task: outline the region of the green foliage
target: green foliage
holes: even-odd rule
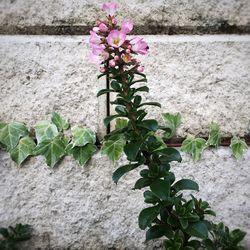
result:
[[[30,137],[27,136],[20,139],[18,145],[13,149],[10,152],[11,159],[14,161],[20,166],[22,162],[26,159],[27,159],[28,156],[33,155],[33,152],[36,145],[34,141],[31,137]]]
[[[195,161],[198,161],[201,157],[201,155],[203,151],[206,147],[206,140],[201,138],[196,138],[190,135],[188,135],[188,137],[184,140],[182,144],[181,149],[184,152],[189,153],[192,155],[192,159]]]
[[[35,138],[33,137],[33,133],[29,131],[23,123],[15,122],[8,124],[0,123],[0,144],[9,152],[12,159],[14,161],[20,166],[29,156],[36,155],[42,155],[45,157],[47,165],[50,167],[54,167],[65,155],[72,155],[74,159],[78,161],[81,166],[86,164],[96,150],[96,137],[94,132],[89,129],[84,127],[76,126],[71,129],[72,134],[68,138],[64,133],[65,130],[69,129],[69,123],[62,119],[58,113],[52,112],[51,122],[45,121],[40,121],[34,126]]]
[[[115,128],[118,129],[122,129],[128,126],[128,121],[125,119],[118,118],[117,120],[116,118],[116,123]]]
[[[0,228],[0,234],[2,237],[2,239],[0,239],[0,249],[3,250],[18,250],[21,242],[29,240],[32,236],[31,234],[32,232],[32,228],[31,226],[26,224],[24,225],[20,224],[16,224],[15,227],[10,226],[7,228]]]
[[[248,147],[244,140],[242,140],[238,137],[234,136],[231,140],[231,142],[230,146],[232,150],[233,154],[234,155],[236,159],[238,159],[244,154]]]
[[[209,137],[206,143],[208,145],[206,146],[211,146],[218,147],[220,143],[221,138],[220,133],[220,128],[218,124],[213,122],[210,124],[209,133]]]
[[[180,113],[175,114],[175,115],[168,113],[164,113],[163,112],[162,117],[165,123],[164,127],[162,128],[165,132],[164,134],[164,138],[168,139],[172,137],[176,132],[177,128],[180,126],[181,122],[181,117]]]

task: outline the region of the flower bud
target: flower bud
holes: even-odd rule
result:
[[[99,27],[100,32],[107,32],[108,30],[108,28],[106,24],[105,23],[101,23],[100,22]]]
[[[99,69],[101,73],[105,73],[106,69],[104,67],[100,67],[100,69]]]
[[[115,55],[114,58],[115,61],[119,61],[119,59],[120,59],[118,55]]]
[[[137,71],[141,73],[144,71],[144,66],[140,65],[137,67]]]
[[[129,54],[131,52],[130,49],[126,49],[126,53]]]
[[[116,63],[114,59],[113,59],[109,61],[109,66],[111,67],[115,67]]]

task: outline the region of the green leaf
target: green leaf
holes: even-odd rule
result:
[[[115,80],[112,80],[110,86],[111,84],[111,86],[115,91],[119,91],[121,87],[120,88],[120,84]]]
[[[137,107],[140,105],[142,98],[141,96],[137,95],[136,97],[135,95],[134,102],[134,106]]]
[[[162,200],[168,200],[170,196],[170,185],[169,180],[163,180],[159,179],[155,181],[150,185],[150,187],[151,191],[159,198]]]
[[[50,140],[47,140],[43,141],[37,145],[34,151],[35,154],[38,155],[43,155],[45,156],[47,165],[51,167],[55,167],[53,166],[65,155],[65,151],[67,143],[67,141],[66,139],[61,137],[62,136],[58,136]]]
[[[61,117],[58,113],[54,112],[53,111],[51,121],[54,123],[59,131],[67,130],[69,127],[69,123],[61,118]]]
[[[84,146],[89,143],[91,144],[95,144],[96,140],[96,136],[94,132],[91,129],[84,127],[75,126],[71,129],[72,133],[73,147],[78,146]]]
[[[213,122],[210,124],[209,137],[206,144],[209,146],[213,146],[218,147],[220,143],[221,138],[220,133],[220,128],[218,124]]]
[[[113,173],[112,177],[113,181],[117,184],[118,181],[123,175],[139,166],[138,164],[127,164],[129,165],[125,165],[120,167]]]
[[[190,224],[186,230],[185,231],[192,236],[200,238],[205,239],[208,237],[208,230],[206,225],[201,221],[198,222]]]
[[[122,117],[122,115],[116,114],[118,115],[107,116],[104,120],[104,125],[107,126],[108,126],[109,123],[113,120],[118,117]]]
[[[167,236],[165,237],[172,238],[173,236],[173,232],[170,226],[166,225],[155,225],[151,227],[150,227],[148,231],[146,233],[146,239],[147,241],[150,240],[162,237],[163,236]]]
[[[143,193],[144,197],[144,202],[147,203],[151,203],[155,204],[155,203],[159,202],[159,199],[150,191],[148,190]]]
[[[124,147],[124,151],[127,156],[127,158],[129,161],[133,161],[135,160],[138,153],[140,149],[141,144],[138,140],[138,142],[131,142],[125,145]]]
[[[107,155],[109,158],[109,159],[113,161],[113,162],[118,160],[120,157],[123,151],[124,146],[126,143],[126,142],[123,137],[116,137],[118,138],[114,139],[105,140],[102,147],[102,153]]]
[[[147,186],[149,186],[152,182],[152,180],[147,178],[141,178],[137,180],[133,189],[141,189]]]
[[[39,144],[44,141],[50,140],[54,138],[58,135],[58,130],[55,124],[51,124],[50,122],[46,121],[40,121],[34,126],[36,137],[38,144]]]
[[[8,151],[12,150],[18,143],[20,138],[23,137],[28,136],[29,133],[27,128],[24,124],[24,123],[17,122],[13,122],[9,124],[1,123],[0,130],[0,143],[4,145]]]
[[[157,102],[147,102],[140,104],[138,107],[138,108],[143,106],[148,105],[156,106],[161,108],[161,104]]]
[[[175,134],[178,127],[180,126],[181,122],[181,117],[180,113],[173,114],[167,113],[163,113],[162,116],[164,120],[165,124],[164,129],[166,132],[164,133],[164,137],[167,139],[171,138]]]
[[[230,238],[232,242],[235,246],[244,239],[244,238],[246,234],[246,232],[244,232],[238,229],[233,230],[230,234]]]
[[[178,181],[172,186],[177,192],[183,190],[192,190],[199,191],[199,187],[197,183],[196,182],[189,179],[182,179]]]
[[[192,159],[195,161],[198,161],[201,157],[201,155],[203,151],[206,147],[206,140],[205,140],[201,138],[196,138],[190,135],[188,135],[188,137],[184,140],[182,144],[181,149],[184,152],[189,153],[192,155]]]
[[[10,151],[10,155],[13,161],[14,161],[20,166],[23,161],[30,155],[32,155],[34,149],[36,145],[32,138],[28,137],[23,137],[25,138],[21,138],[18,144],[15,148]]]
[[[234,155],[236,159],[238,159],[244,154],[248,147],[244,140],[242,140],[238,137],[234,136],[231,140],[231,142],[230,146],[232,150],[233,154]]]
[[[140,229],[144,230],[145,229],[149,226],[150,226],[153,221],[154,221],[159,214],[160,212],[160,206],[158,205],[156,206],[155,206],[143,209],[140,213],[138,219]]]
[[[162,155],[162,156],[160,160],[165,163],[167,162],[168,163],[174,161],[181,162],[182,160],[181,156],[178,150],[177,150],[173,148],[165,148],[161,149],[154,152],[158,155]]]
[[[149,88],[147,86],[143,86],[141,87],[140,87],[136,89],[135,88],[135,92],[140,92],[138,91],[145,92],[149,92]]]
[[[84,166],[88,161],[97,149],[96,146],[90,143],[89,143],[84,146],[76,146],[70,149],[69,152],[69,153],[73,155],[74,159],[78,161],[81,166]]]
[[[122,129],[128,126],[128,120],[120,118],[118,118],[117,117],[116,122],[115,128],[118,129]]]
[[[158,125],[157,121],[152,119],[147,119],[149,120],[144,120],[139,123],[138,124],[139,127],[141,127],[145,128],[149,130],[156,131],[158,129]]]
[[[98,97],[104,94],[112,92],[116,92],[114,90],[110,89],[104,89],[100,90],[97,94],[97,98]]]

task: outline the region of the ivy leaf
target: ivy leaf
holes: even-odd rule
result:
[[[200,238],[205,239],[208,237],[208,230],[206,224],[201,221],[198,222],[190,224],[186,230],[185,231],[192,236]]]
[[[72,135],[73,147],[78,146],[84,146],[89,143],[94,144],[95,144],[96,140],[96,136],[94,132],[91,129],[83,127],[75,126],[70,130],[72,131]]]
[[[17,122],[13,122],[8,124],[2,123],[0,125],[0,143],[4,145],[6,147],[7,151],[9,151],[16,147],[16,146],[18,143],[20,138],[23,137],[28,136],[29,133],[27,128],[24,124],[24,123]]]
[[[236,159],[238,159],[244,154],[248,147],[244,140],[242,140],[238,137],[234,136],[231,140],[231,142],[230,146],[232,150],[233,154],[234,155]]]
[[[206,144],[209,146],[213,146],[218,147],[218,146],[220,143],[221,138],[220,133],[220,128],[218,124],[213,122],[210,124],[209,137]]]
[[[173,232],[170,226],[168,225],[155,225],[151,227],[150,228],[146,233],[146,239],[147,241],[150,240],[162,237],[163,236],[167,236],[168,238],[172,238],[173,236]]]
[[[34,149],[36,145],[32,138],[28,137],[23,137],[25,138],[21,138],[17,146],[13,149],[10,152],[11,159],[17,163],[20,166],[23,161],[30,155],[32,155]]]
[[[36,155],[43,155],[45,156],[47,165],[51,167],[55,167],[53,166],[65,155],[65,151],[67,143],[67,140],[58,135],[59,136],[57,136],[50,140],[45,140],[38,144],[35,149],[34,152]]]
[[[199,187],[197,183],[196,182],[189,179],[182,179],[178,181],[172,186],[177,192],[183,190],[192,190],[199,191]]]
[[[58,135],[58,130],[55,124],[51,124],[50,122],[46,121],[40,121],[34,126],[36,137],[38,144],[39,144],[44,141],[50,140],[54,138]]]
[[[172,114],[168,113],[164,113],[163,112],[162,117],[165,123],[165,125],[163,129],[167,132],[164,133],[164,138],[168,139],[172,137],[176,132],[177,128],[180,126],[181,122],[181,117],[180,113]]]
[[[170,185],[169,180],[163,180],[159,179],[155,181],[150,185],[150,187],[151,191],[159,198],[162,200],[168,200],[170,196]]]
[[[201,138],[196,138],[190,135],[183,141],[181,148],[182,151],[188,153],[189,153],[192,155],[192,159],[195,161],[199,160],[203,151],[206,147],[206,140]]]
[[[51,121],[55,124],[59,131],[67,130],[69,127],[69,123],[61,118],[61,117],[58,113],[54,112],[53,111]]]
[[[113,162],[118,160],[120,157],[123,151],[124,146],[126,143],[126,142],[123,137],[119,136],[116,137],[105,141],[104,142],[102,148],[102,153],[108,156],[110,160],[114,161]]]
[[[73,157],[74,159],[78,161],[81,166],[84,166],[88,161],[94,153],[96,150],[96,146],[90,143],[89,143],[84,146],[79,147],[77,146],[74,147],[69,150],[69,152]]]
[[[140,213],[138,219],[140,229],[144,230],[146,227],[150,226],[154,219],[159,215],[160,211],[160,206],[158,205],[156,206],[155,206],[143,209]]]
[[[127,164],[129,165],[125,165],[120,167],[113,173],[112,177],[113,181],[117,184],[118,181],[123,175],[139,166],[138,164]]]
[[[118,118],[117,120],[116,118],[116,123],[115,128],[118,129],[122,129],[128,126],[128,120],[120,118]]]

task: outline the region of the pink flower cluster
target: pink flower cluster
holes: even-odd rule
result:
[[[91,62],[96,64],[103,65],[99,70],[104,73],[108,67],[115,68],[122,68],[122,70],[129,70],[134,69],[139,72],[143,72],[145,67],[141,65],[139,60],[132,57],[138,54],[144,55],[148,53],[148,46],[146,42],[141,38],[137,37],[130,39],[127,38],[127,34],[129,34],[133,29],[133,22],[130,20],[126,20],[122,21],[121,26],[118,25],[118,22],[115,16],[118,6],[116,3],[104,3],[101,9],[107,13],[107,17],[105,21],[98,21],[96,26],[90,32],[90,36],[89,43],[91,48],[91,52],[90,56]]]

